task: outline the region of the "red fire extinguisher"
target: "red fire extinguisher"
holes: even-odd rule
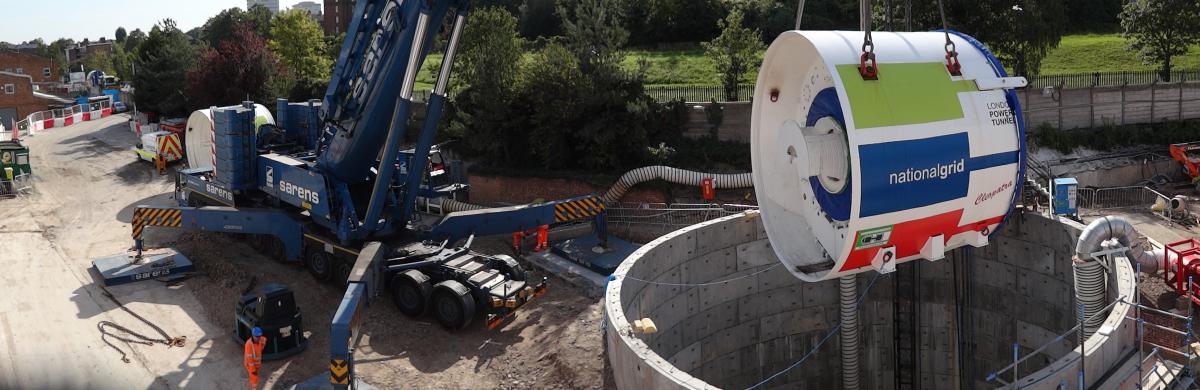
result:
[[[709,177],[704,177],[701,182],[702,192],[703,199],[707,201],[711,201],[715,199],[715,183],[713,178]]]

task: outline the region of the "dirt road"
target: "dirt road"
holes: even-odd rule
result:
[[[131,245],[129,219],[137,204],[172,204],[173,174],[157,176],[150,164],[136,161],[130,149],[136,141],[121,115],[45,132],[24,141],[32,149],[36,191],[29,197],[0,200],[0,281],[8,298],[0,301],[0,388],[243,388],[245,373],[240,366],[241,347],[232,340],[232,313],[237,295],[250,283],[282,282],[295,290],[311,340],[308,350],[294,357],[264,364],[268,388],[285,387],[328,372],[328,324],[343,291],[312,280],[300,266],[277,263],[254,253],[246,245],[219,235],[152,229],[145,231],[148,246],[175,246],[197,264],[198,275],[170,285],[155,281],[103,289],[88,270],[91,259],[123,251]],[[364,338],[356,354],[360,378],[380,388],[488,389],[493,388],[611,388],[602,354],[600,305],[565,283],[551,277],[552,289],[544,298],[519,314],[515,322],[492,332],[477,327],[451,335],[429,318],[410,319],[401,315],[387,298],[378,300],[365,312]],[[162,328],[168,335],[188,337],[184,348],[114,342],[129,354],[130,363],[121,362],[121,353],[103,343],[96,324],[108,320],[157,338],[156,332],[116,305],[115,301]],[[477,239],[476,248],[484,252],[505,250],[502,240]]]

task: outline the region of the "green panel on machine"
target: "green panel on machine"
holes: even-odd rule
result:
[[[848,97],[854,120],[854,126],[859,129],[925,123],[963,118],[963,110],[957,94],[961,92],[973,92],[978,90],[972,80],[953,80],[942,63],[905,63],[885,64],[880,67],[880,80],[863,80],[858,71],[857,64],[845,64],[836,66]]]
[[[0,174],[3,174],[5,168],[11,168],[14,175],[31,174],[32,172],[30,161],[29,149],[18,142],[10,141],[0,142]]]

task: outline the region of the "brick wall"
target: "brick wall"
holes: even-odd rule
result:
[[[33,95],[33,87],[32,78],[27,75],[21,75],[10,73],[0,72],[0,109],[15,108],[17,113],[16,119],[18,121],[35,112],[45,110],[48,103],[44,100]],[[10,84],[14,86],[14,94],[8,94],[5,87]],[[5,123],[6,127],[10,126],[10,123]]]
[[[51,59],[30,54],[13,51],[0,51],[0,71],[23,74],[31,76],[34,83],[56,83],[60,81],[60,74],[58,68]],[[46,69],[49,69],[49,74],[44,73]]]

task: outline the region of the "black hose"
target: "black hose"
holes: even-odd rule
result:
[[[122,310],[150,327],[162,337],[160,338],[152,338],[113,322],[105,320],[98,322],[97,327],[103,342],[120,353],[122,362],[129,363],[128,354],[109,339],[110,337],[127,343],[135,343],[145,345],[151,345],[158,343],[171,347],[182,347],[186,340],[186,336],[174,337],[169,336],[163,329],[126,307],[107,291],[102,289],[102,293]],[[110,328],[122,332],[128,336],[116,334],[106,328]]]

